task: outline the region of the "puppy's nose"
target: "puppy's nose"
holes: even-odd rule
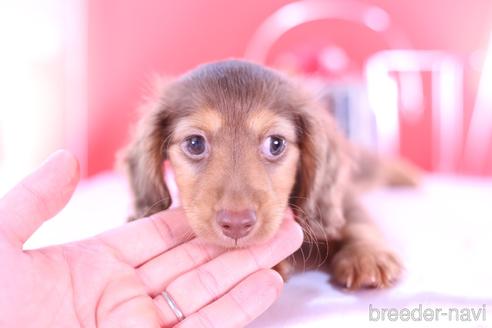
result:
[[[226,210],[221,210],[217,212],[216,219],[217,222],[222,229],[224,235],[236,240],[245,236],[249,234],[253,227],[256,221],[256,216],[255,211],[251,210],[234,211]]]

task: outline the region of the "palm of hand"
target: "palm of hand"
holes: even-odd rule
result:
[[[68,202],[78,181],[78,169],[75,159],[69,154],[62,152],[57,154],[0,200],[0,327],[150,327],[173,326],[179,322],[160,294],[166,289],[187,318],[178,324],[182,327],[195,327],[217,325],[224,327],[244,326],[268,308],[277,297],[282,284],[280,276],[268,269],[296,250],[302,242],[302,232],[288,215],[277,235],[270,243],[245,249],[225,250],[193,238],[182,211],[178,209],[159,213],[152,217],[136,221],[87,240],[35,250],[22,251],[22,244],[45,220],[53,216]]]
[[[16,285],[12,285],[9,281],[1,281],[4,297],[10,301],[4,309],[10,308],[3,320],[9,322],[8,316],[12,317],[12,323],[20,327],[34,326],[39,327],[96,327],[118,326],[124,323],[128,326],[143,327],[159,326],[159,318],[154,303],[146,291],[134,268],[119,259],[102,245],[93,241],[82,244],[76,244],[49,248],[44,250],[25,253],[20,257],[16,256],[5,266],[17,269]],[[21,319],[36,318],[35,322],[20,322],[16,309],[26,309]]]

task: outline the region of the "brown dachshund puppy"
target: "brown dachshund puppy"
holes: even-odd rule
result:
[[[163,162],[168,159],[173,167],[183,207],[192,228],[196,235],[211,242],[228,247],[240,247],[264,242],[273,236],[279,227],[285,210],[289,205],[294,211],[298,221],[313,241],[330,245],[330,270],[335,283],[351,289],[388,286],[399,276],[401,267],[397,258],[356,200],[354,184],[357,176],[357,157],[346,140],[338,131],[335,123],[327,110],[297,83],[275,71],[244,61],[228,60],[201,66],[165,86],[142,119],[133,142],[125,152],[125,161],[135,198],[135,217],[142,217],[168,208],[172,202],[163,178]],[[283,263],[277,270],[285,274],[287,266]]]

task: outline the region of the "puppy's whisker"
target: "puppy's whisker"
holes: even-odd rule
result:
[[[306,270],[306,259],[303,248],[301,246],[300,251],[302,257],[303,263],[303,267],[302,272],[305,272]]]
[[[169,134],[166,138],[162,140],[160,147],[160,152],[163,153],[165,152],[165,148],[166,150],[169,146],[170,140],[174,137],[174,133]]]
[[[298,221],[305,234],[305,239],[304,243],[308,245],[309,246],[308,250],[308,254],[306,258],[303,253],[304,266],[309,259],[312,253],[312,243],[316,244],[316,240],[314,232],[307,222],[307,220],[305,212],[302,208],[297,205],[293,204],[288,204],[297,212],[298,216]]]
[[[320,209],[317,205],[315,208],[317,214],[316,218],[312,218],[310,219],[306,217],[305,210],[299,206],[291,203],[292,204],[288,204],[297,211],[304,219],[302,220],[298,220],[301,224],[301,226],[306,235],[305,243],[309,245],[309,251],[306,261],[310,258],[313,248],[314,243],[317,252],[315,262],[317,264],[317,268],[319,268],[326,262],[329,257],[328,237],[326,233],[325,229],[322,224],[317,218],[321,217],[322,214]],[[320,229],[316,229],[323,234],[323,238],[319,238],[316,234],[311,224],[315,223]],[[326,248],[324,256],[320,253],[322,253],[320,246],[321,239],[324,243]],[[303,199],[307,199],[304,197],[290,197],[292,198]]]
[[[148,208],[146,210],[143,216],[144,218],[152,213],[153,213],[153,209],[157,206],[163,203],[168,202],[171,198],[169,197],[165,197],[167,198],[163,198],[155,202]]]
[[[322,214],[319,206],[316,206],[315,209],[317,213],[317,216],[315,220],[311,220],[310,222],[313,222],[318,225],[319,229],[317,230],[319,231],[323,234],[323,238],[316,237],[318,252],[320,260],[317,267],[319,269],[327,260],[329,256],[329,246],[328,241],[329,239],[325,228],[319,219],[323,216],[323,212]],[[325,243],[325,256],[321,262],[321,254],[320,247],[319,243],[321,238],[324,243]]]
[[[317,236],[315,236],[316,242],[316,247],[318,251],[318,255],[317,259],[319,258],[318,264],[317,268],[320,268],[324,262],[325,262],[328,255],[328,237],[325,229],[321,223],[319,219],[320,218],[322,217],[321,209],[317,206],[316,205],[315,209],[317,213],[316,219],[312,220],[310,220],[310,224],[312,222],[318,225],[319,229],[317,230],[323,232],[323,240],[326,244],[325,258],[321,261],[321,252],[319,243],[321,239]]]
[[[297,262],[296,258],[294,254],[291,254],[288,258],[292,263],[294,266],[295,268],[297,264]]]
[[[317,244],[318,252],[320,256],[320,260],[318,263],[317,267],[318,269],[328,260],[329,256],[329,250],[328,237],[325,228],[319,220],[312,220],[312,222],[313,222],[319,226],[319,232],[320,230],[323,234],[323,238],[319,238],[317,238]],[[326,249],[324,251],[325,255],[323,259],[321,259],[321,253],[320,246],[319,244],[321,240],[320,239],[324,242],[325,246]]]

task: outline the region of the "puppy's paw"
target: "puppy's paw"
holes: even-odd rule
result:
[[[402,266],[396,255],[387,249],[381,248],[368,244],[356,244],[354,245],[345,245],[334,257],[331,264],[331,269],[332,279],[334,283],[348,289],[353,290],[368,288],[385,288],[391,286],[400,277],[402,270]]]

